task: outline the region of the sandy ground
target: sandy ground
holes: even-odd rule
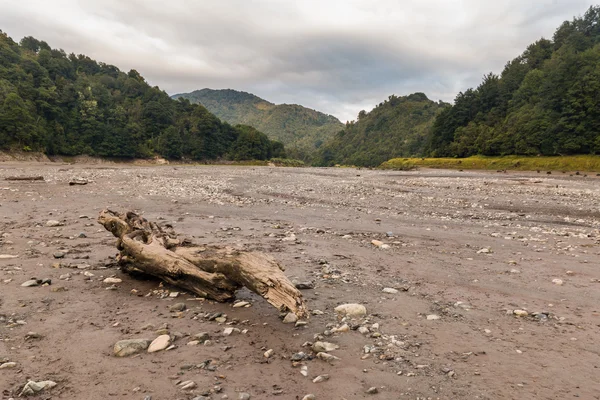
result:
[[[0,163],[0,254],[19,258],[0,258],[0,365],[1,399],[17,398],[27,381],[52,380],[58,385],[33,397],[43,399],[238,399],[245,392],[253,399],[300,399],[312,393],[315,399],[600,399],[600,178],[555,174],[439,171],[393,172],[346,169],[297,169],[258,167],[141,167],[114,165],[61,165],[50,163]],[[247,309],[200,300],[181,292],[177,298],[168,297],[177,288],[163,287],[157,281],[139,281],[120,272],[110,259],[116,254],[115,239],[94,220],[105,206],[115,210],[138,210],[147,218],[173,224],[178,232],[198,243],[226,243],[267,252],[286,265],[289,278],[314,282],[316,288],[302,291],[311,310],[319,310],[303,328],[282,323],[278,311],[249,291],[239,291],[239,298],[253,304]],[[172,350],[117,359],[113,354],[113,344],[121,339],[154,338],[166,330],[175,340]],[[366,305],[368,317],[351,323],[349,332],[334,332],[341,324],[332,309],[348,302]],[[322,339],[341,346],[331,353],[341,359],[330,364],[312,357],[313,351],[304,344]],[[45,182],[5,182],[5,176],[44,175]],[[51,278],[51,286],[21,287],[30,278]],[[186,345],[199,332],[210,333],[208,345]],[[102,279],[113,276],[123,280],[112,291]],[[231,325],[247,332],[224,337],[221,332]],[[168,307],[182,301],[188,308],[182,313],[172,313]],[[293,364],[290,357],[303,350],[309,359]],[[87,186],[68,186],[71,178],[89,179]],[[219,312],[227,315],[224,324],[207,318]],[[194,381],[193,390],[180,390],[180,382]],[[311,380],[325,373],[330,379],[315,384]],[[59,220],[64,226],[48,227],[48,220]],[[528,316],[516,316],[514,310],[527,311]],[[61,260],[53,257],[58,251],[66,254]],[[372,240],[384,242],[384,248],[373,245]],[[384,293],[383,288],[397,289],[397,293]],[[262,354],[273,349],[270,359]],[[374,386],[378,393],[366,393]]]

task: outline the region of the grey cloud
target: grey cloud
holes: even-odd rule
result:
[[[17,40],[26,35],[32,35],[68,52],[83,53],[101,61],[114,64],[124,70],[136,68],[152,83],[171,93],[189,91],[205,87],[238,89],[252,92],[273,102],[297,103],[335,115],[343,119],[354,119],[359,110],[371,108],[392,94],[402,95],[422,90],[431,98],[452,101],[457,92],[479,84],[483,74],[492,71],[499,73],[506,62],[521,53],[527,45],[543,36],[550,37],[561,22],[583,13],[590,6],[583,0],[484,1],[408,0],[343,0],[288,2],[276,0],[233,0],[217,2],[184,0],[159,1],[155,0],[25,0],[10,3],[0,0],[0,28]]]

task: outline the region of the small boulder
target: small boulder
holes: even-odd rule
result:
[[[355,304],[351,303],[349,304],[345,304],[335,307],[335,311],[338,315],[351,317],[356,318],[364,317],[367,313],[366,307],[360,304]]]
[[[328,352],[333,351],[339,349],[339,346],[333,343],[317,341],[312,346],[313,351],[317,353],[322,352]]]
[[[527,311],[523,310],[522,310],[516,309],[518,310],[514,310],[513,313],[515,315],[518,317],[526,317],[530,314]]]
[[[210,336],[208,332],[200,332],[202,333],[195,334],[193,337],[193,339],[198,341],[202,343],[210,339]]]
[[[56,220],[49,220],[46,222],[46,226],[49,227],[57,227],[65,225],[61,222]]]
[[[41,280],[35,279],[31,279],[21,284],[22,287],[31,287],[38,286],[41,284]]]
[[[283,323],[287,324],[296,323],[298,320],[298,318],[295,313],[289,312],[285,317],[283,320]]]
[[[186,308],[187,308],[185,303],[178,303],[171,305],[169,308],[170,311],[175,312],[180,312],[186,310]]]
[[[150,353],[161,351],[167,348],[170,344],[171,340],[169,335],[161,335],[152,341],[152,342],[149,346],[147,351]]]
[[[120,357],[125,357],[129,356],[145,351],[149,346],[151,341],[147,339],[128,339],[126,340],[122,340],[118,342],[114,345],[113,351],[115,356]]]
[[[25,396],[34,395],[43,391],[58,386],[55,382],[47,380],[49,381],[38,381],[40,382],[29,381],[23,388],[21,392],[20,397]]]

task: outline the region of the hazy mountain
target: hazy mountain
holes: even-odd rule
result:
[[[178,94],[171,97],[176,99],[182,97],[189,100],[193,103],[201,104],[221,119],[233,125],[239,124],[250,125],[263,132],[272,140],[280,141],[285,145],[288,156],[305,159],[311,159],[316,149],[345,126],[335,117],[298,105],[290,105],[286,104],[276,105],[252,94],[229,89],[223,90],[202,89],[189,93]]]

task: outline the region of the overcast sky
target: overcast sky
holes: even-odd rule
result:
[[[581,0],[260,0],[0,0],[0,28],[16,40],[31,35],[67,52],[82,53],[126,71],[135,68],[151,83],[172,94],[208,87],[216,89],[227,88],[248,91],[275,103],[296,103],[335,115],[343,121],[354,119],[361,109],[369,110],[391,94],[404,95],[417,91],[425,92],[432,100],[452,101],[458,92],[478,85],[483,75],[491,71],[499,73],[507,61],[522,53],[526,46],[541,37],[551,38],[556,28],[564,21],[583,14],[592,3]]]

